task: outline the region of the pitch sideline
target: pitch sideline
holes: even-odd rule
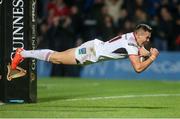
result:
[[[115,96],[101,97],[94,97],[84,98],[80,98],[66,99],[66,101],[73,101],[88,100],[94,100],[109,99],[115,99],[128,98],[132,98],[147,97],[172,97],[170,96],[175,97],[179,97],[180,95],[180,94],[146,94],[144,95],[127,95]]]

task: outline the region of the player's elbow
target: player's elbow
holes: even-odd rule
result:
[[[142,71],[143,70],[138,70],[140,69],[136,70],[135,68],[135,72],[137,73],[141,73]]]
[[[139,67],[135,67],[135,71],[136,73],[140,73],[144,71],[143,70],[139,65]]]

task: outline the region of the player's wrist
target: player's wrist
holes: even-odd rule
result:
[[[152,55],[149,57],[153,62],[156,58],[156,56]]]

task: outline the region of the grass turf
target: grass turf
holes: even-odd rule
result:
[[[41,118],[50,118],[55,117],[66,118],[64,117],[73,118],[89,118],[87,117],[96,118],[104,118],[117,117],[115,118],[123,117],[134,118],[132,117],[140,118],[149,118],[147,117],[156,118],[167,118],[180,117],[180,81],[168,81],[146,80],[91,80],[83,79],[61,78],[52,78],[50,79],[46,79],[38,80],[38,102],[29,104],[10,104],[0,105],[0,117],[3,118],[7,117],[20,118],[20,117],[31,118],[36,117]]]

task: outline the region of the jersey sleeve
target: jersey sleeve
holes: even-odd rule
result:
[[[129,42],[127,45],[126,49],[128,53],[128,55],[138,55],[138,48],[136,44]]]

